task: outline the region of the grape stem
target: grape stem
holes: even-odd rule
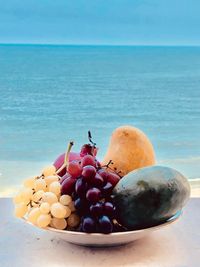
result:
[[[111,170],[121,178],[123,177],[120,175],[121,171],[117,171],[117,168],[111,168],[110,165],[114,164],[112,160],[108,160],[110,161],[105,165],[101,167],[103,167],[107,169],[110,169]]]
[[[67,166],[69,162],[69,154],[73,145],[74,145],[74,142],[72,141],[70,141],[68,145],[67,151],[66,151],[63,165],[56,171],[56,175],[57,174],[61,171],[66,167],[67,167]]]
[[[92,137],[90,129],[88,132],[88,138],[90,143],[93,144],[94,148],[96,145],[96,143],[92,141]]]

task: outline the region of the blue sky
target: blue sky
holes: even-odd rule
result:
[[[37,0],[0,0],[0,43],[44,43],[67,44],[119,44],[137,45],[141,44],[146,45],[200,45],[200,0],[109,0],[105,1],[101,0]]]

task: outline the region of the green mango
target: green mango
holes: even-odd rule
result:
[[[190,196],[190,186],[188,180],[179,172],[172,168],[161,166],[150,166],[152,167],[147,167],[136,170],[129,173],[122,178],[115,187],[113,191],[113,199],[117,212],[117,221],[129,230],[142,229],[157,225],[167,220],[183,208]]]

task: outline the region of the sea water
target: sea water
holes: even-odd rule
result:
[[[91,131],[94,140],[99,148],[99,158],[102,158],[106,150],[112,130],[121,125],[132,125],[139,128],[147,134],[155,149],[158,164],[175,167],[189,178],[198,178],[200,174],[200,47],[152,47],[72,46],[34,45],[0,45],[0,193],[9,195],[15,187],[19,185],[26,176],[38,174],[43,166],[51,162],[61,153],[65,150],[69,141],[74,140],[75,144],[73,149],[78,152],[82,143],[87,143],[87,130]]]

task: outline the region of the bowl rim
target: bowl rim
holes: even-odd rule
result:
[[[179,211],[174,214],[176,215],[174,215],[167,220],[157,225],[150,227],[137,230],[126,231],[122,232],[116,232],[108,234],[98,233],[87,233],[78,231],[64,230],[57,229],[49,226],[44,228],[41,228],[28,221],[26,221],[28,220],[24,217],[21,218],[27,223],[40,229],[58,233],[63,234],[69,234],[79,236],[91,236],[95,237],[106,236],[112,237],[117,236],[127,235],[135,233],[140,233],[144,231],[149,231],[156,230],[163,226],[167,226],[167,225],[171,224],[176,221],[182,216],[183,212],[184,211],[180,210]]]

